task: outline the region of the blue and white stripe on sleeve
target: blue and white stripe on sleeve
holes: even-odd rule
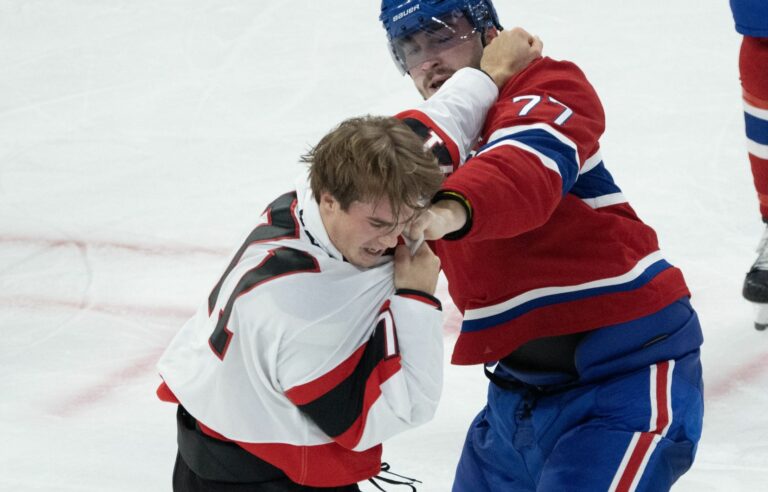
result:
[[[535,156],[543,166],[559,174],[562,182],[562,195],[566,194],[575,183],[578,177],[580,160],[577,146],[570,139],[547,124],[537,123],[529,125],[522,125],[499,129],[490,136],[487,144],[480,148],[477,153],[477,156],[501,146],[506,145],[517,147]]]
[[[626,202],[628,201],[614,181],[612,176],[605,166],[600,152],[598,151],[591,157],[587,159],[581,169],[578,180],[572,188],[570,192],[579,198],[591,208],[595,209]]]

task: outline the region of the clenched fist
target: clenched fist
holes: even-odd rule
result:
[[[490,75],[500,89],[512,77],[521,71],[531,62],[541,57],[543,47],[543,43],[538,37],[532,35],[520,27],[499,32],[497,36],[492,39],[489,44],[485,47],[481,61],[481,69]]]

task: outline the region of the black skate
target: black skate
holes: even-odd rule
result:
[[[744,298],[753,303],[756,307],[756,315],[755,328],[761,331],[768,328],[768,228],[767,228],[757,248],[758,257],[745,278],[742,294]]]

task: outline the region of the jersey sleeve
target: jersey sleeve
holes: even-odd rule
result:
[[[534,63],[504,87],[497,103],[489,112],[484,141],[475,156],[444,182],[443,190],[460,194],[469,202],[472,212],[472,227],[464,237],[469,240],[481,240],[516,236],[545,224],[564,196],[575,184],[584,165],[598,151],[598,140],[604,129],[604,112],[597,95],[580,69],[571,63],[544,58]]]
[[[498,89],[490,77],[481,71],[473,68],[463,68],[455,73],[435,94],[416,108],[404,111],[396,115],[421,137],[437,158],[442,171],[446,174],[450,174],[467,159],[470,151],[478,139],[489,108],[497,99]]]
[[[278,367],[280,380],[288,399],[316,424],[327,435],[343,447],[359,451],[366,450],[403,431],[424,423],[432,418],[441,393],[443,348],[441,329],[442,320],[439,301],[430,296],[416,292],[399,291],[380,306],[370,306],[375,315],[372,328],[351,326],[354,316],[346,315],[347,330],[352,331],[362,328],[367,335],[360,344],[340,353],[332,344],[323,348],[316,348],[313,358],[319,362],[319,367],[313,368],[290,363],[291,356],[286,356]],[[307,338],[289,342],[301,346],[300,351],[307,351]],[[328,326],[338,323],[329,318]],[[307,374],[310,370],[313,375],[307,381]]]

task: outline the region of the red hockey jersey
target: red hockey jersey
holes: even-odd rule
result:
[[[438,240],[437,248],[449,285],[450,294],[465,318],[451,360],[458,365],[497,361],[531,339],[587,331],[635,319],[654,312],[689,293],[680,270],[669,264],[660,252],[655,232],[638,218],[603,163],[598,141],[604,130],[604,112],[597,95],[581,70],[573,63],[545,58],[538,60],[506,84],[486,120],[481,143],[476,155],[447,178],[443,189],[460,193],[470,202],[473,222],[467,234],[456,241]]]

